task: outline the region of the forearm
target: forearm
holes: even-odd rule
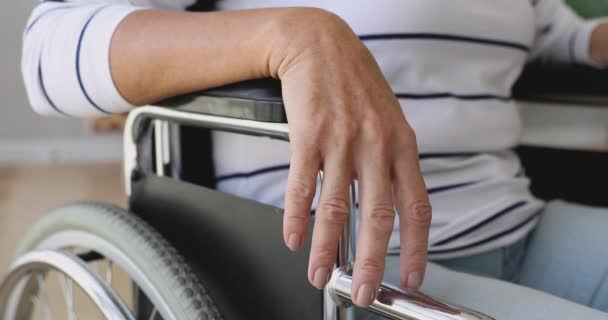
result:
[[[608,23],[604,23],[597,26],[593,32],[591,36],[590,43],[590,55],[594,62],[604,66],[608,65]]]
[[[120,24],[113,37],[110,53],[110,61],[112,76],[119,92],[130,102],[136,105],[146,104],[164,98],[239,81],[270,76],[277,77],[280,66],[288,57],[290,48],[294,48],[294,42],[303,43],[305,37],[315,33],[300,23],[305,19],[323,19],[323,13],[313,9],[260,9],[256,10],[203,13],[150,10],[137,11],[129,16]],[[316,23],[309,23],[311,29]]]
[[[40,114],[85,117],[126,112],[136,105],[143,105],[168,97],[243,80],[270,76],[279,78],[290,62],[308,60],[295,58],[319,49],[321,41],[334,47],[337,42],[353,43],[356,37],[345,23],[335,15],[319,9],[305,8],[284,8],[226,12],[202,13],[148,9],[113,0],[106,3],[81,1],[67,2],[46,1],[37,6],[26,26],[22,56],[22,72],[29,100],[34,110]]]

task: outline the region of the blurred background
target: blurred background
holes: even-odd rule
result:
[[[68,202],[79,200],[96,200],[125,205],[125,201],[121,178],[121,147],[120,118],[84,120],[39,117],[29,107],[20,75],[20,56],[22,31],[30,11],[38,0],[0,1],[0,12],[5,13],[0,21],[0,95],[2,103],[0,114],[0,271],[5,268],[20,237],[29,225],[49,208]],[[527,78],[518,88],[525,128],[520,151],[526,160],[529,174],[544,176],[541,180],[552,188],[536,185],[535,192],[545,197],[569,197],[573,201],[604,205],[602,197],[589,197],[576,181],[561,187],[578,190],[579,196],[567,196],[556,188],[557,184],[551,177],[554,170],[565,171],[582,162],[592,169],[589,173],[581,172],[574,173],[581,182],[589,175],[600,176],[608,172],[605,166],[608,148],[608,90],[603,90],[608,84],[606,73],[586,70],[548,70],[543,67],[530,70]],[[608,0],[567,0],[585,17],[608,15]],[[594,103],[582,103],[581,96]],[[572,89],[573,83],[583,88]]]
[[[29,225],[48,209],[67,202],[89,199],[110,202],[123,205],[125,203],[120,171],[121,167],[122,144],[120,132],[108,133],[112,126],[103,119],[97,122],[74,119],[52,118],[37,116],[29,107],[20,73],[21,36],[29,14],[38,1],[33,0],[0,1],[0,10],[3,14],[0,20],[0,95],[2,103],[0,114],[0,270],[4,270],[11,258],[18,242]]]

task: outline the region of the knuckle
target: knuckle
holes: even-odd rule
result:
[[[301,225],[302,224],[306,224],[308,221],[308,214],[306,215],[300,215],[294,212],[286,212],[285,216],[284,217],[286,223],[293,224]]]
[[[315,188],[311,185],[300,180],[294,179],[289,182],[286,188],[286,193],[290,198],[290,200],[299,202],[303,202],[310,201],[314,196],[315,192]]]
[[[387,125],[380,119],[374,115],[369,115],[364,128],[366,135],[367,139],[371,139],[374,141],[384,142],[388,140],[389,135],[387,131]]]
[[[356,268],[364,272],[365,273],[376,274],[380,274],[384,272],[385,264],[384,259],[366,258],[361,258],[356,260]]]
[[[349,145],[353,143],[357,138],[359,129],[357,124],[353,121],[345,121],[340,123],[337,127],[339,128],[336,134],[338,142],[344,145]]]
[[[417,153],[417,140],[415,132],[408,126],[406,126],[405,129],[401,130],[397,136],[396,141],[397,139],[397,145],[399,149],[411,151],[416,151]]]
[[[368,217],[369,221],[378,229],[383,231],[392,230],[394,223],[395,211],[392,205],[384,204],[386,205],[377,205],[373,207],[369,212]]]
[[[415,131],[408,125],[407,125],[405,130],[404,131],[404,136],[406,141],[414,146],[418,145],[417,144],[417,137]]]
[[[291,154],[292,157],[300,158],[301,160],[310,159],[312,155],[318,155],[318,137],[323,134],[315,130],[310,130],[307,132],[301,132],[303,133],[293,131],[295,132],[290,132],[290,136]]]
[[[319,245],[313,246],[311,249],[311,260],[314,260],[323,264],[326,263],[330,263],[333,261],[337,251],[331,246],[325,245],[326,244],[321,244]]]
[[[348,141],[354,139],[358,134],[361,128],[360,124],[356,117],[349,113],[345,111],[340,111],[332,117],[331,121],[327,121],[326,128],[326,132],[335,136],[335,138]],[[340,106],[344,109],[348,109],[348,106]]]
[[[395,144],[390,132],[384,129],[380,129],[375,131],[370,131],[366,133],[366,137],[364,141],[366,146],[366,152],[378,159],[379,162],[384,163],[388,161],[388,157],[391,153],[391,150],[395,148]]]
[[[344,224],[350,213],[350,205],[349,201],[339,198],[330,198],[332,199],[324,200],[320,205],[320,217],[326,221],[333,224]]]
[[[339,154],[346,155],[351,152],[356,140],[356,135],[351,132],[341,131],[337,130],[337,131],[333,133],[330,139],[326,139],[326,143],[324,147],[325,154]]]
[[[400,131],[395,136],[394,142],[395,148],[404,152],[418,152],[417,140],[414,131],[407,125],[406,128]]]
[[[408,214],[407,216],[409,221],[417,224],[424,225],[430,225],[432,218],[432,207],[428,201],[417,201],[412,203],[408,207]]]
[[[325,134],[326,136],[326,128],[329,126],[323,121],[313,121],[304,125],[297,126],[293,125],[290,128],[290,143],[293,147],[293,149],[297,149],[305,151],[310,152],[315,150],[318,143],[319,139],[322,139]]]
[[[388,154],[388,150],[393,147],[392,146],[389,140],[384,132],[378,131],[375,135],[368,140],[369,151],[370,150],[374,156],[384,157]]]
[[[326,126],[322,123],[315,125],[313,124],[306,132],[302,134],[304,137],[304,142],[309,150],[314,150],[318,148],[319,142],[324,140],[327,135],[327,131]]]
[[[403,251],[404,258],[408,261],[426,261],[427,254],[427,250],[426,246],[415,246],[411,247],[407,246]]]

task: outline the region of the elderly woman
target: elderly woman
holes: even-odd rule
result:
[[[214,4],[206,1],[180,0],[48,0],[35,7],[24,34],[23,74],[32,106],[41,114],[81,117],[120,112],[164,98],[239,81],[267,77],[281,79],[291,135],[291,145],[232,134],[213,134],[218,189],[285,208],[284,233],[286,245],[294,251],[302,246],[311,210],[316,212],[308,277],[314,287],[324,288],[333,264],[340,231],[349,212],[348,191],[350,182],[357,178],[360,195],[359,239],[352,291],[358,306],[369,306],[375,297],[382,278],[413,289],[423,286],[424,291],[450,301],[474,307],[502,319],[607,319],[608,315],[591,308],[608,311],[608,248],[593,243],[608,243],[608,211],[560,202],[544,204],[529,193],[529,183],[515,154],[510,149],[517,144],[522,126],[509,92],[527,60],[533,59],[600,66],[608,62],[608,26],[600,21],[583,21],[559,0],[465,0],[451,1],[429,0],[328,1],[312,0],[224,0]],[[316,175],[321,168],[326,172],[322,187],[317,186]],[[525,285],[551,294],[528,289]]]

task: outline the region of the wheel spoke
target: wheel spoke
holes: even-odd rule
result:
[[[30,299],[32,303],[35,307],[36,308],[41,308],[40,303],[40,301],[38,297],[36,296],[31,296]]]
[[[158,312],[156,308],[154,308],[148,320],[153,320],[155,319]]]
[[[46,311],[41,302],[39,297],[37,296],[31,296],[31,299],[32,303],[36,309],[40,310],[41,314],[42,313],[45,320],[48,319],[48,316]]]
[[[63,275],[63,280],[61,283],[64,295],[64,299],[66,303],[67,312],[68,320],[75,320],[77,319],[76,312],[74,306],[73,285],[72,280],[65,275]]]
[[[32,296],[32,301],[37,308],[41,311],[45,320],[52,320],[52,312],[48,303],[48,297],[46,297],[46,288],[43,274],[37,272],[36,276],[36,280],[38,285],[38,291],[37,296]]]
[[[106,283],[110,286],[112,286],[112,270],[113,264],[111,260],[107,260],[106,277]]]
[[[97,274],[101,274],[101,267],[99,262],[97,261],[92,261],[88,263]]]

